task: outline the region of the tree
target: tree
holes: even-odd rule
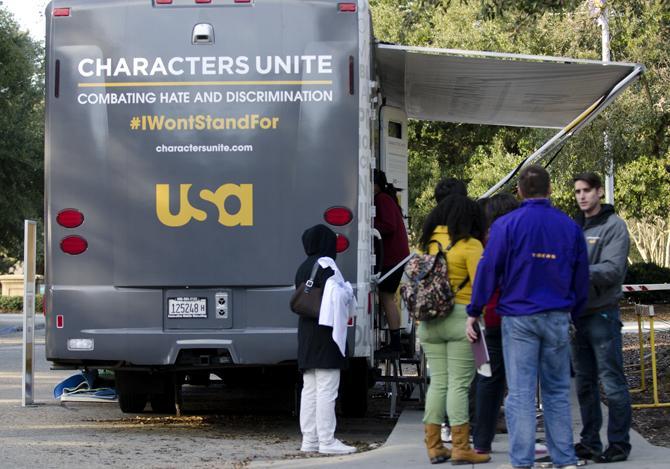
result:
[[[0,272],[4,271],[22,257],[23,229],[23,220],[27,218],[41,220],[43,216],[43,123],[44,108],[43,89],[43,50],[40,44],[33,41],[27,33],[20,31],[10,12],[0,7]]]
[[[658,247],[643,247],[645,240],[656,239],[664,240],[667,253],[669,224],[658,223],[658,216],[668,216],[670,199],[662,192],[668,185],[668,175],[663,169],[670,161],[670,53],[666,45],[670,42],[670,3],[660,0],[610,0],[609,4],[612,60],[642,63],[647,69],[644,80],[618,98],[617,102],[563,147],[557,159],[549,155],[541,161],[549,166],[554,184],[553,202],[573,215],[577,210],[573,195],[572,174],[591,169],[603,173],[607,163],[604,152],[603,133],[607,129],[615,164],[616,200],[618,207],[623,210],[632,232],[638,222],[655,230],[656,236],[639,236],[641,253],[661,252]],[[590,16],[587,3],[582,1],[483,0],[377,0],[372,2],[376,36],[381,40],[411,45],[595,59],[600,60],[600,31]],[[519,163],[551,135],[551,131],[442,123],[410,122],[410,216],[415,234],[432,205],[432,187],[442,176],[466,178],[470,195],[477,197]],[[649,212],[648,198],[654,198],[654,212]]]

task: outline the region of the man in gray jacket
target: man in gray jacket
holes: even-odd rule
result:
[[[590,290],[586,311],[576,321],[576,334],[572,343],[573,360],[576,376],[576,384],[583,426],[580,442],[574,446],[578,457],[606,463],[626,460],[630,451],[629,432],[631,424],[631,401],[623,368],[620,312],[618,303],[622,295],[622,285],[626,273],[629,248],[629,235],[625,222],[615,214],[613,206],[601,203],[603,192],[601,180],[597,174],[589,172],[574,176],[575,197],[581,211],[578,221],[583,229],[588,250]],[[604,452],[599,434],[602,423],[600,400],[599,379],[602,384],[608,401],[609,415],[607,433],[609,446]]]

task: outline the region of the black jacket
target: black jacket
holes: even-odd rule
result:
[[[332,338],[332,328],[327,326],[320,326],[317,319],[300,317],[298,328],[298,365],[301,370],[317,368],[322,369],[342,369],[347,367],[347,360],[340,352],[338,347]],[[305,251],[308,256],[298,269],[295,276],[295,287],[309,279],[313,265],[321,257],[327,256],[336,259],[336,236],[334,232],[324,225],[317,225],[303,232],[302,240]],[[328,279],[334,272],[330,269],[319,268],[314,282],[316,287],[323,287]]]

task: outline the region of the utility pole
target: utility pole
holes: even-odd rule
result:
[[[589,0],[589,10],[592,17],[596,18],[596,22],[601,28],[601,45],[602,61],[606,63],[610,62],[610,42],[609,19],[609,10],[606,0]],[[606,161],[605,188],[605,199],[607,203],[614,204],[614,164],[613,157],[611,153],[611,146],[608,135],[607,130],[604,131],[604,149]]]

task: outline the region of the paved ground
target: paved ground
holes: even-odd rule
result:
[[[265,389],[224,388],[222,383],[208,387],[184,387],[184,405],[187,415],[180,418],[149,413],[123,414],[116,403],[93,403],[71,402],[61,404],[52,397],[53,387],[74,371],[52,371],[44,358],[44,329],[36,333],[36,407],[21,408],[21,333],[0,336],[0,468],[54,468],[75,467],[96,468],[202,468],[243,467],[253,458],[272,459],[290,459],[299,457],[300,434],[297,418],[290,413],[294,395],[269,386]],[[387,419],[367,418],[363,419],[341,419],[342,437],[363,449],[381,446],[393,428],[393,421]]]
[[[364,453],[337,457],[321,457],[290,461],[253,461],[249,467],[293,468],[342,467],[349,469],[367,468],[404,469],[416,467],[450,467],[448,466],[434,466],[429,463],[423,443],[423,426],[421,422],[422,412],[417,410],[407,410],[402,413],[396,426],[386,442],[381,448]],[[638,432],[632,431],[631,436],[632,452],[628,461],[612,465],[589,463],[587,467],[617,469],[660,469],[670,467],[670,448],[659,447],[651,445]],[[507,435],[497,435],[493,445],[492,460],[486,464],[458,466],[463,468],[490,469],[497,468],[503,464],[509,464]],[[577,407],[573,398],[573,428],[578,429],[580,424]],[[604,420],[607,421],[607,408],[604,406]],[[607,440],[603,432],[603,441]],[[579,437],[576,431],[575,438]]]
[[[185,400],[194,411],[190,416],[179,418],[149,414],[133,415],[121,414],[116,404],[67,403],[62,405],[52,399],[51,394],[54,385],[73,372],[69,371],[50,371],[44,358],[43,329],[38,329],[36,341],[36,400],[39,405],[31,408],[20,408],[21,333],[0,336],[0,417],[4,423],[0,426],[0,466],[16,468],[32,467],[59,468],[69,466],[104,467],[246,467],[304,468],[313,467],[384,468],[430,467],[423,444],[423,429],[420,410],[405,410],[385,444],[377,449],[343,457],[306,457],[297,451],[300,440],[296,418],[279,409],[262,409],[246,395],[218,402],[220,396],[215,389],[206,397],[208,405],[215,405],[217,414],[198,412],[197,403],[203,400],[203,393],[186,393]],[[338,436],[362,449],[372,448],[384,441],[392,423],[341,419]],[[629,462],[614,465],[615,469],[636,468],[670,468],[670,449],[652,446],[634,431],[632,437],[633,450]],[[491,469],[508,462],[506,435],[497,435],[492,461],[476,468]],[[240,412],[244,406],[258,408],[253,412]],[[579,428],[579,417],[574,414],[574,428]],[[590,464],[594,467],[614,467]]]

